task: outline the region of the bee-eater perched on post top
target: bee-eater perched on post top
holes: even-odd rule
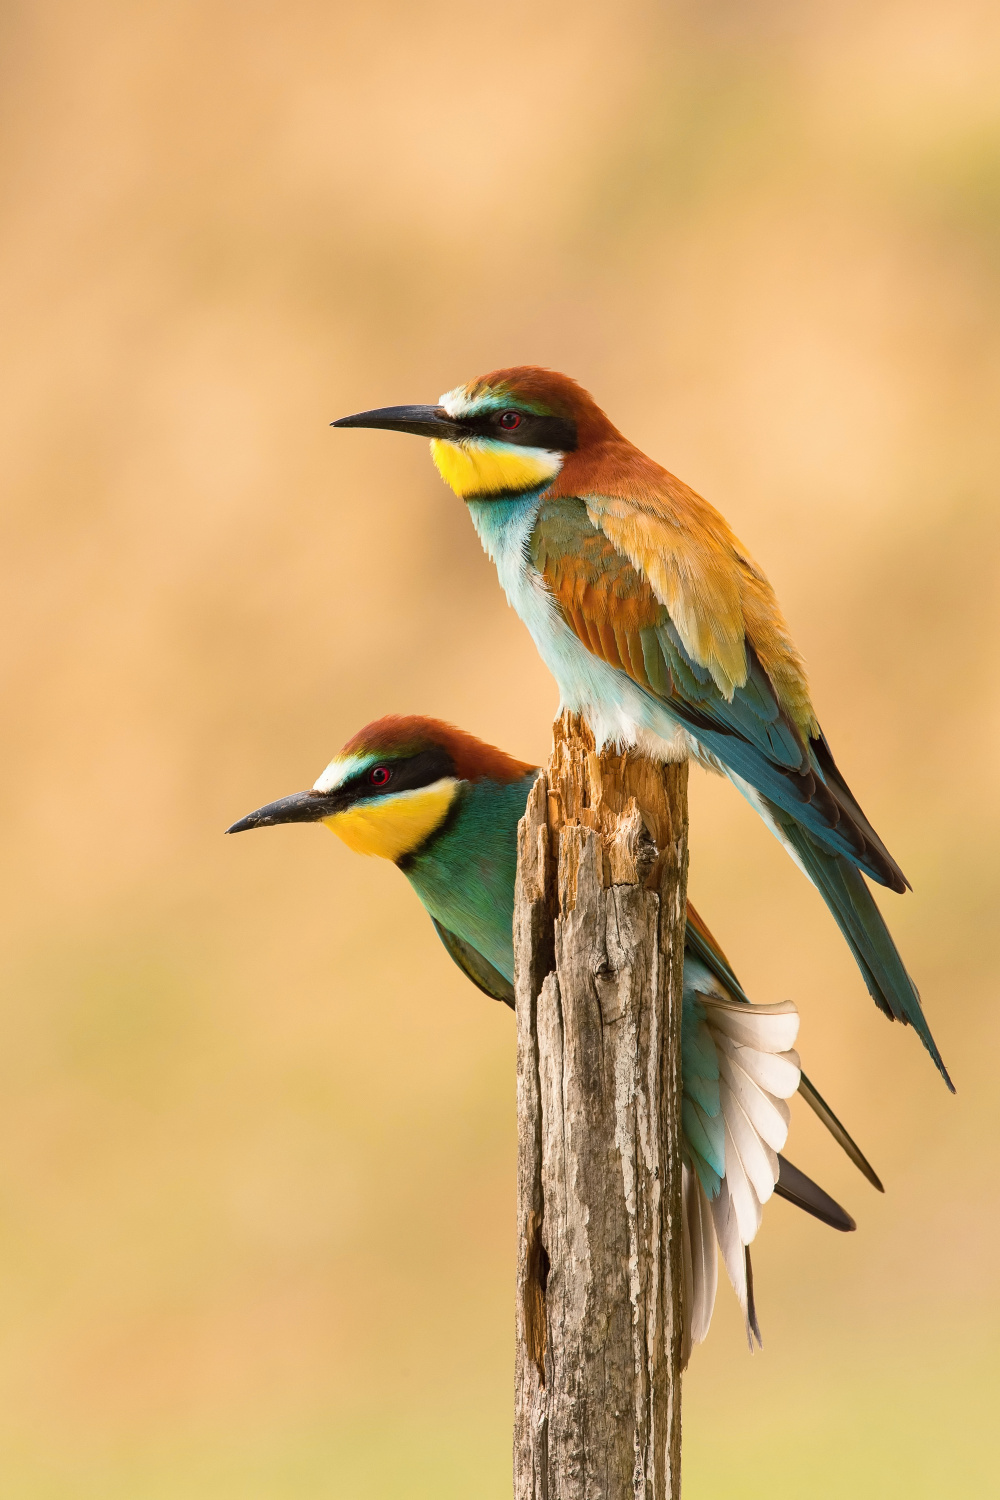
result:
[[[230,827],[229,833],[293,822],[323,822],[354,850],[391,859],[409,879],[453,962],[488,996],[514,1007],[514,916],[518,829],[538,770],[440,721],[412,716],[384,718],[359,731],[330,763],[311,789],[266,805]],[[718,1245],[751,1331],[758,1336],[748,1249],[759,1229],[764,1205],[776,1193],[841,1232],[854,1229],[854,1220],[820,1188],[781,1155],[791,1118],[785,1101],[798,1091],[869,1181],[881,1191],[881,1183],[852,1138],[800,1069],[793,1047],[798,1029],[798,1012],[789,1000],[772,1006],[751,1004],[706,925],[689,905],[685,941],[681,1025],[683,1221],[688,1282],[685,1317],[687,1343],[701,1342],[708,1330],[715,1299]]]
[[[567,376],[529,365],[491,372],[445,394],[438,405],[384,408],[346,417],[332,425],[402,430],[431,438],[433,460],[444,479],[465,502],[510,603],[522,618],[559,686],[562,708],[584,716],[600,748],[612,742],[665,761],[692,756],[729,776],[821,893],[854,955],[874,1001],[887,1016],[913,1025],[951,1088],[910,978],[861,873],[899,893],[908,887],[902,872],[861,810],[837,767],[813,709],[806,674],[768,580],[711,504],[624,438],[585,390]]]

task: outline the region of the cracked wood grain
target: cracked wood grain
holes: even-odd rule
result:
[[[680,1494],[681,1204],[679,1052],[687,849],[686,765],[662,767],[634,754],[597,753],[586,726],[566,714],[555,724],[553,755],[533,789],[520,830],[515,926],[518,1051],[518,1276],[514,1459],[514,1500],[677,1500]]]

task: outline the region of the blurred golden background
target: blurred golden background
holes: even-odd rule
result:
[[[719,505],[772,578],[808,662],[822,719],[847,777],[915,887],[885,904],[960,1092],[950,1099],[915,1037],[878,1016],[821,902],[729,786],[693,773],[692,893],[756,999],[797,999],[805,1064],[885,1177],[879,1199],[799,1107],[788,1151],[857,1215],[858,1234],[838,1237],[776,1202],[754,1254],[765,1350],[749,1358],[728,1286],[684,1391],[687,1495],[982,1497],[997,1491],[1000,1318],[997,690],[1000,426],[1000,12],[986,0],[710,0],[473,4],[11,0],[1,14],[4,926],[0,960],[0,1492],[22,1500],[460,1500],[509,1496],[514,1246],[514,1025],[460,979],[398,873],[302,826],[226,841],[221,830],[256,805],[309,784],[350,732],[390,710],[442,715],[528,759],[546,756],[556,695],[456,500],[439,482],[420,441],[328,429],[331,418],[373,405],[427,400],[485,368],[538,361],[581,378],[628,435]]]

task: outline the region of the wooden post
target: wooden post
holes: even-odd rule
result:
[[[515,927],[518,1052],[518,1274],[514,1465],[514,1500],[678,1500],[680,1493],[681,1248],[680,1027],[687,860],[687,765],[661,767],[635,754],[596,754],[593,738],[581,721],[565,714],[554,726],[554,749],[547,771],[537,780],[520,827]]]

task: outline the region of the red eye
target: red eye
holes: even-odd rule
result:
[[[368,780],[370,784],[377,787],[381,787],[387,784],[391,778],[392,772],[388,767],[382,766],[375,766],[368,774]]]
[[[520,414],[514,411],[506,411],[501,414],[499,424],[502,429],[509,431],[513,431],[521,425],[522,418]]]

